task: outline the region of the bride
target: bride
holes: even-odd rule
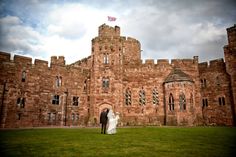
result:
[[[117,115],[115,115],[112,109],[110,109],[107,115],[108,119],[108,125],[107,134],[115,134],[116,132],[116,128],[119,118],[118,112]]]

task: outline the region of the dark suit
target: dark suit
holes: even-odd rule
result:
[[[107,120],[108,118],[107,117],[107,113],[108,112],[105,111],[101,112],[100,117],[100,123],[102,124],[101,133],[104,133],[105,135],[106,131]]]

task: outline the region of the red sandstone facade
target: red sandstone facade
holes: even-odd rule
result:
[[[211,60],[209,65],[206,63],[199,63],[196,56],[191,59],[172,59],[170,64],[168,60],[157,60],[157,64],[152,60],[147,60],[143,64],[141,58],[141,48],[139,41],[133,38],[120,36],[120,28],[117,26],[111,27],[104,24],[99,27],[99,35],[92,40],[91,55],[70,65],[66,65],[63,55],[58,57],[53,56],[49,66],[48,62],[36,59],[33,64],[31,58],[15,55],[12,61],[9,53],[0,52],[0,124],[0,128],[29,127],[52,126],[95,126],[99,125],[99,114],[103,108],[113,108],[114,112],[119,112],[121,117],[119,125],[184,125],[188,126],[201,125],[235,125],[236,97],[236,26],[227,29],[229,44],[224,47],[225,63],[223,59]]]

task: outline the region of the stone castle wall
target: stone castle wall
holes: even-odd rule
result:
[[[120,36],[120,27],[111,27],[104,24],[99,27],[98,36],[92,39],[91,51],[91,55],[72,64],[66,65],[65,60],[63,56],[52,56],[50,64],[46,61],[35,59],[33,64],[31,58],[15,55],[12,61],[9,53],[0,52],[0,94],[1,100],[0,113],[1,127],[5,128],[18,127],[59,126],[99,126],[99,116],[102,109],[107,108],[112,108],[115,112],[119,112],[121,118],[118,125],[185,125],[189,126],[196,125],[233,125],[235,114],[235,61],[234,42],[235,32],[231,32],[234,27],[228,30],[230,42],[228,46],[225,46],[225,62],[221,59],[210,61],[210,64],[198,62],[198,57],[193,57],[193,59],[174,59],[170,61],[165,59],[160,59],[155,63],[153,59],[149,59],[142,62],[141,57],[141,46],[138,40],[133,38]],[[174,109],[170,109],[170,94],[172,94],[174,101]],[[183,109],[181,106],[181,95],[185,96],[184,103],[187,106]],[[130,91],[130,103],[127,103],[127,91]],[[175,69],[179,69],[182,72],[171,75]],[[155,96],[158,100],[158,103],[154,103],[154,89],[156,91]],[[166,82],[167,77],[173,77],[174,80]],[[140,96],[140,90],[145,93],[144,98]],[[207,106],[205,103],[207,98]]]

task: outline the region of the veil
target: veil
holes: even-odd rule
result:
[[[114,114],[112,109],[110,109],[107,115],[108,119],[110,119],[114,118]]]

